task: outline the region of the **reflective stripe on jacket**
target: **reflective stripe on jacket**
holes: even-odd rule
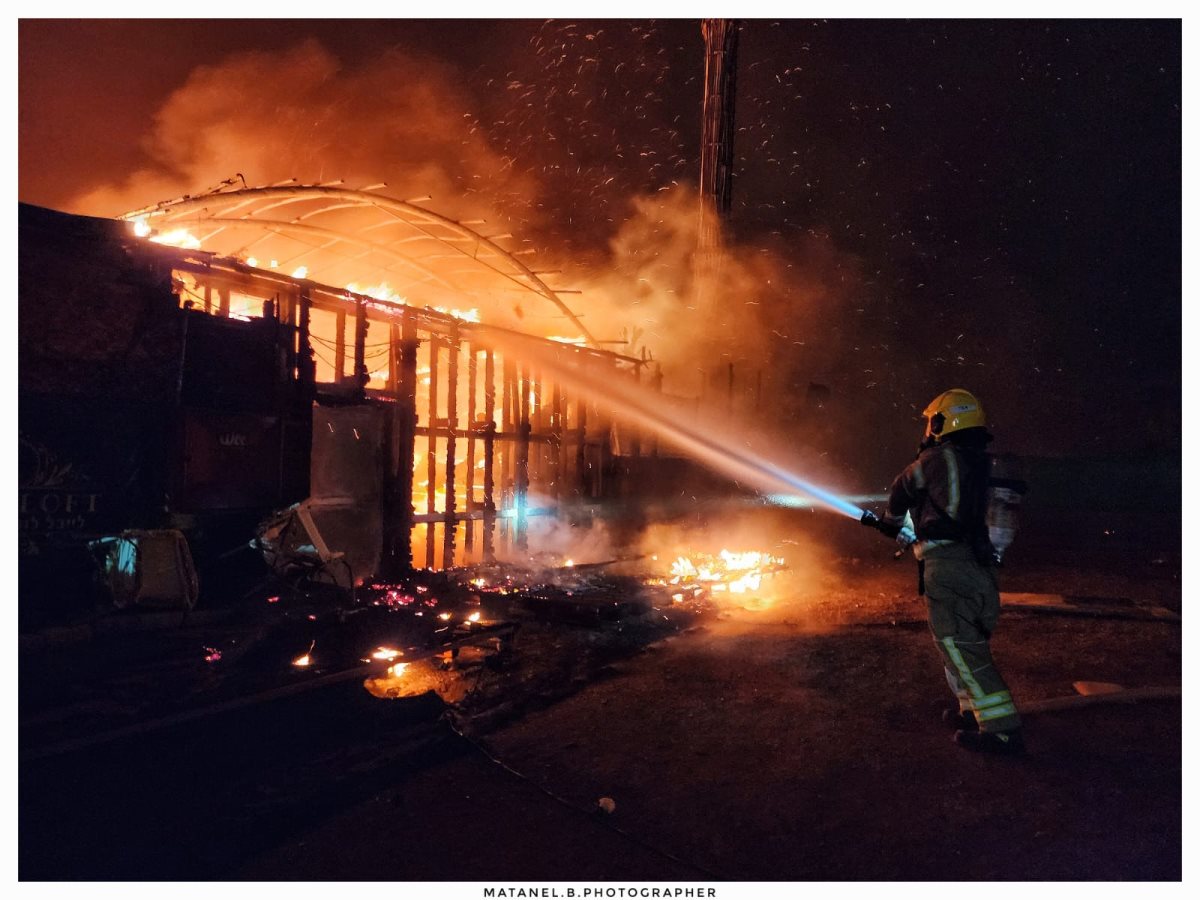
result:
[[[917,554],[922,557],[924,551],[952,543],[973,544],[984,532],[985,494],[990,463],[986,452],[970,449],[945,441],[924,450],[892,483],[887,520],[899,524],[909,512],[918,541]]]

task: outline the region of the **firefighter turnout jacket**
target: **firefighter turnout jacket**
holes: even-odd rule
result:
[[[919,560],[938,553],[940,548],[958,544],[982,552],[986,550],[986,493],[991,462],[985,451],[946,440],[926,448],[893,482],[885,522],[894,526],[903,525],[906,515],[911,515],[913,528],[917,538],[913,551]]]

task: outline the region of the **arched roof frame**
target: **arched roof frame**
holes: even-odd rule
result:
[[[533,269],[496,242],[507,236],[485,236],[470,226],[477,222],[460,222],[417,205],[416,200],[401,200],[381,194],[374,189],[351,189],[339,186],[289,184],[232,189],[196,196],[186,196],[128,212],[118,218],[131,221],[142,221],[161,232],[175,228],[215,228],[201,239],[202,244],[224,231],[259,229],[260,237],[240,246],[244,249],[271,235],[286,235],[301,242],[308,237],[320,242],[300,251],[290,262],[300,263],[305,256],[343,246],[358,248],[360,257],[377,252],[420,276],[414,283],[435,283],[449,290],[459,290],[454,278],[486,270],[518,289],[542,297],[566,317],[589,345],[596,346],[596,340],[560,295],[566,291],[550,287]],[[346,210],[377,210],[386,218],[352,232],[312,220]],[[363,232],[381,232],[404,225],[409,232],[389,242],[372,234],[368,241]],[[278,217],[278,210],[301,203],[317,204],[290,219]],[[430,266],[432,260],[460,259],[464,267],[447,271],[443,262]],[[414,250],[428,242],[433,253],[418,253]],[[356,257],[346,257],[342,262],[352,262]],[[277,215],[265,219],[268,211]]]

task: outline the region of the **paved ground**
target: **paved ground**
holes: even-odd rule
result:
[[[469,748],[418,771],[400,773],[383,789],[238,866],[233,877],[276,879],[695,879],[1177,879],[1181,877],[1181,711],[1177,701],[1032,716],[1027,724],[1030,755],[1021,761],[977,757],[954,747],[937,719],[946,688],[928,635],[907,585],[909,568],[858,573],[852,564],[834,580],[812,579],[781,605],[755,613],[736,611],[619,666],[617,673],[486,738],[493,753],[528,779],[522,781]],[[1069,694],[1074,680],[1111,681],[1133,686],[1180,684],[1181,629],[1178,624],[1010,613],[1002,621],[994,651],[1019,701]],[[1005,589],[1075,591],[1160,600],[1174,589],[1170,583],[1059,569],[1024,574]],[[535,784],[583,811],[606,795],[618,804],[610,818],[578,811],[552,799]]]

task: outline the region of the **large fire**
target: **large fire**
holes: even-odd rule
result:
[[[770,580],[785,568],[785,559],[758,550],[737,552],[724,549],[715,554],[697,552],[677,556],[670,565],[669,575],[653,577],[649,583],[677,588],[671,595],[675,603],[719,595],[738,595],[740,599],[765,601]]]
[[[203,242],[185,227],[159,232],[154,231],[144,218],[131,219],[131,228],[135,236],[145,238],[153,242],[184,249],[195,250],[203,249]],[[386,281],[375,285],[362,285],[353,281],[342,285],[347,291],[387,302],[406,304],[406,298],[394,291]],[[461,309],[440,305],[430,307],[438,312],[469,322],[481,323],[481,313],[477,307]],[[242,261],[252,268],[278,269],[278,260],[260,261],[256,256],[245,256]],[[301,264],[290,272],[292,278],[305,279],[309,277],[309,268]],[[583,338],[561,338],[561,340],[573,343],[583,343]]]
[[[590,343],[591,335],[558,294],[580,291],[549,286],[540,276],[561,273],[557,270],[536,271],[520,258],[535,252],[534,248],[507,249],[514,236],[509,233],[486,234],[474,227],[485,225],[485,217],[457,221],[438,214],[422,205],[428,196],[399,201],[380,192],[383,182],[357,190],[330,183],[304,185],[291,180],[271,185],[237,188],[232,178],[205,195],[187,195],[122,215],[136,237],[186,250],[198,250],[238,260],[251,269],[279,271],[299,280],[311,279],[328,287],[342,287],[357,297],[368,297],[390,304],[429,309],[466,322],[489,324],[529,331],[553,330],[549,323],[565,318],[579,330],[578,339],[567,339],[572,343]],[[540,315],[527,322],[522,304],[525,297],[555,305],[561,315]],[[256,317],[224,297],[220,314],[236,318]],[[272,219],[270,212],[289,206],[287,215]],[[208,292],[206,284],[204,306],[209,309]],[[264,299],[252,290],[255,300]]]

